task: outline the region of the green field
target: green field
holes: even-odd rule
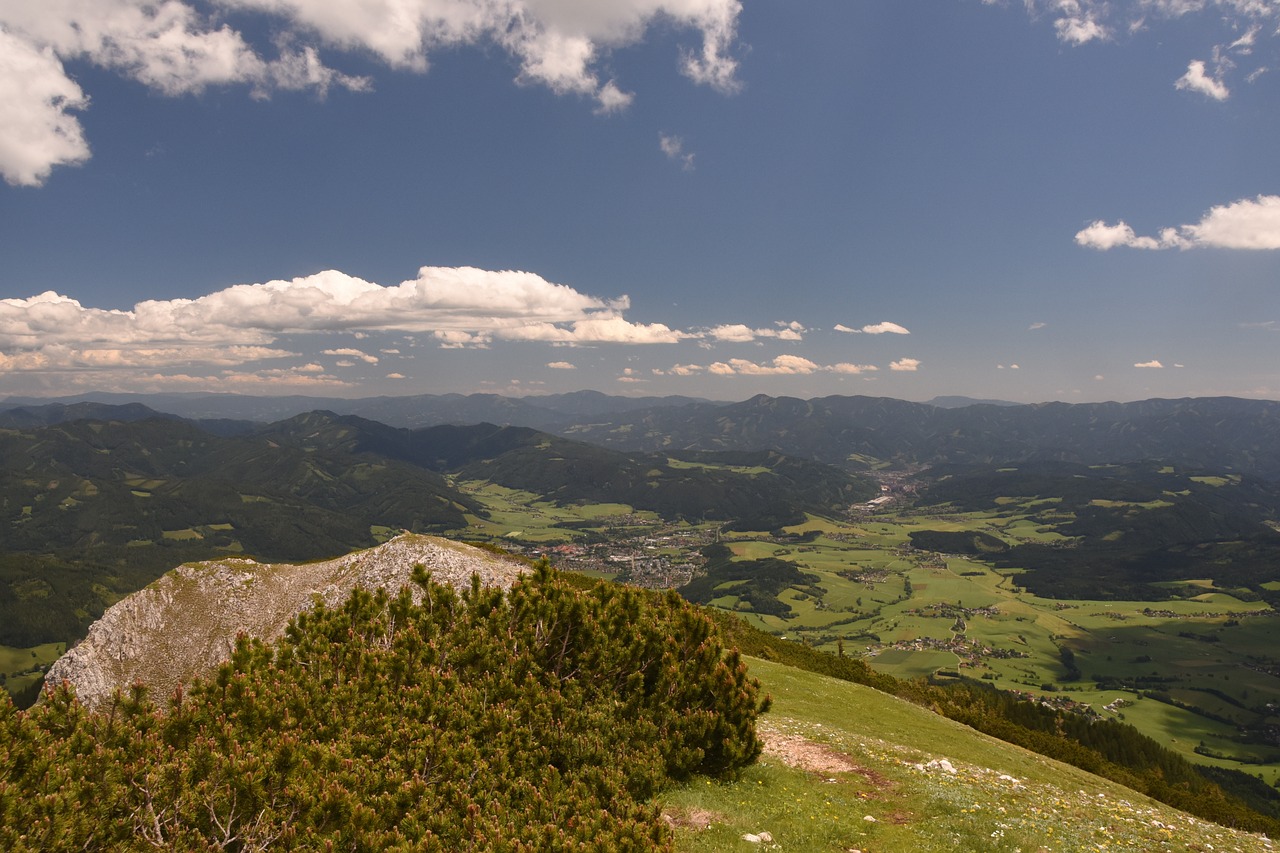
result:
[[[50,643],[30,648],[18,648],[7,646],[0,646],[0,680],[7,691],[15,696],[33,688],[43,677],[43,671],[67,650],[64,643]]]

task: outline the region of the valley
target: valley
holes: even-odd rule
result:
[[[82,420],[2,428],[4,520],[11,532],[0,560],[0,615],[5,615],[0,677],[20,706],[34,699],[44,672],[104,608],[183,561],[240,556],[306,562],[391,540],[404,532],[426,532],[540,559],[574,575],[678,593],[798,648],[865,663],[897,684],[988,688],[1081,721],[1129,724],[1160,746],[1208,771],[1237,771],[1271,790],[1280,785],[1280,656],[1275,651],[1280,584],[1280,486],[1245,469],[1188,464],[1182,450],[1161,458],[1023,458],[1017,444],[1002,456],[998,431],[988,437],[985,459],[923,463],[916,450],[904,457],[883,434],[874,439],[883,456],[853,452],[842,466],[747,446],[763,438],[723,428],[721,449],[613,450],[525,428],[487,424],[397,428],[353,416],[314,411],[272,424],[210,432],[195,423],[130,414],[140,420]],[[1123,766],[1123,745],[1105,753]]]
[[[681,588],[690,599],[731,612],[763,630],[835,654],[863,657],[877,670],[898,678],[968,678],[1090,716],[1127,722],[1194,762],[1259,774],[1269,785],[1280,779],[1280,658],[1276,658],[1277,613],[1270,605],[1237,589],[1220,589],[1208,578],[1168,583],[1169,600],[1041,598],[1021,585],[1025,570],[997,567],[976,557],[930,551],[912,546],[912,534],[924,531],[983,534],[1008,542],[1067,542],[1067,537],[1045,526],[1039,502],[1005,503],[998,512],[953,512],[894,505],[881,509],[859,506],[845,519],[812,518],[772,533],[766,531],[723,533],[708,526],[666,525],[615,507],[558,508],[560,515],[542,515],[544,522],[564,515],[595,516],[598,526],[587,526],[585,518],[568,533],[554,525],[527,524],[539,516],[519,517],[523,524],[493,539],[531,554],[547,554],[559,568],[653,587],[679,586],[692,564],[705,579],[705,551],[716,535],[734,562],[774,560],[793,566],[805,577],[775,590],[778,606],[760,608],[758,576],[725,578],[708,590]],[[641,574],[634,567],[656,563],[669,568]],[[530,504],[529,513],[554,513],[558,509]],[[596,544],[547,544],[596,540]]]

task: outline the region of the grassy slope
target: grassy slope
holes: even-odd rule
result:
[[[761,720],[771,742],[796,746],[808,741],[820,760],[846,762],[849,769],[812,771],[786,764],[774,747],[736,783],[716,785],[701,781],[669,792],[663,810],[678,823],[678,849],[691,852],[754,849],[926,853],[930,851],[1137,851],[1162,850],[1264,851],[1276,848],[1266,839],[1203,822],[1095,776],[988,737],[923,709],[871,689],[758,659],[748,659],[751,671],[774,697],[773,710]],[[742,835],[769,831],[776,846],[747,844]],[[945,757],[958,772],[919,767]]]

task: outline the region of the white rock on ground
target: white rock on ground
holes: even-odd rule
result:
[[[116,688],[126,689],[135,682],[146,683],[155,702],[166,702],[176,687],[212,669],[229,656],[239,631],[267,641],[280,637],[291,618],[320,601],[332,608],[346,599],[354,588],[385,588],[394,593],[411,582],[413,568],[421,563],[436,582],[464,589],[477,574],[483,585],[509,588],[525,569],[523,564],[475,547],[436,537],[404,534],[379,546],[327,561],[299,565],[263,564],[241,557],[183,565],[112,606],[90,628],[87,638],[56,661],[46,676],[47,685],[69,681],[82,703],[93,709],[109,699]]]

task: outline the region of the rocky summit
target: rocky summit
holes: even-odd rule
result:
[[[296,565],[259,563],[247,558],[231,558],[183,565],[110,607],[91,627],[86,638],[55,662],[45,679],[47,684],[71,683],[81,702],[91,708],[101,707],[116,691],[141,681],[156,701],[165,702],[177,687],[210,670],[229,656],[239,632],[268,641],[280,636],[293,616],[319,603],[336,607],[356,588],[397,590],[410,584],[414,566],[422,565],[436,582],[464,588],[478,575],[483,586],[509,588],[526,568],[520,563],[481,549],[437,537],[404,534],[381,545],[327,561]]]

